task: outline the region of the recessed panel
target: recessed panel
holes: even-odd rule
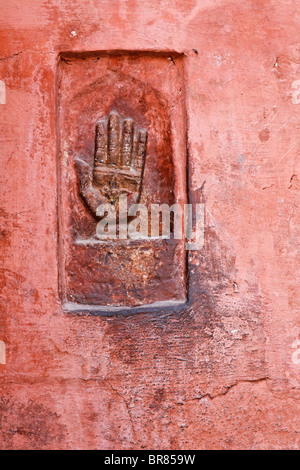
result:
[[[151,204],[167,204],[170,208],[175,202],[183,205],[186,201],[186,171],[185,118],[183,94],[183,64],[181,56],[141,54],[112,54],[65,55],[61,57],[59,68],[58,92],[59,168],[60,256],[60,276],[63,301],[80,305],[123,307],[132,307],[161,302],[184,301],[186,297],[186,255],[183,240],[172,238],[131,238],[124,235],[124,218],[119,215],[121,196],[126,198],[128,212],[126,219],[127,225],[136,218],[130,214],[130,207],[138,203],[149,211],[149,236]],[[110,208],[116,212],[116,236],[105,238],[100,234],[101,222],[108,216]]]

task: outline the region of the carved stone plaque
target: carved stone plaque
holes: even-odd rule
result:
[[[152,204],[183,204],[187,202],[186,189],[186,166],[185,115],[182,86],[183,65],[181,57],[162,54],[92,54],[84,55],[61,56],[58,81],[59,131],[59,160],[60,280],[62,300],[68,310],[77,310],[81,307],[99,309],[123,307],[128,308],[149,304],[182,302],[186,301],[186,254],[183,240],[165,239],[122,239],[104,240],[97,238],[97,227],[104,213],[97,212],[103,204],[117,210],[121,196],[126,196],[128,207],[138,203],[150,208]]]

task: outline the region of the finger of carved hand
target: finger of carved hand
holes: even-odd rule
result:
[[[107,202],[102,196],[99,190],[95,188],[91,185],[89,185],[89,186],[82,190],[81,193],[82,198],[83,198],[91,212],[95,215],[96,215],[96,210],[100,204]]]
[[[108,154],[107,163],[115,165],[119,164],[118,163],[119,156],[120,138],[120,122],[119,115],[115,112],[111,112],[109,116],[108,123]]]
[[[148,133],[144,130],[139,132],[138,137],[136,152],[135,161],[134,159],[133,166],[136,168],[141,169],[143,168],[146,154],[146,149]]]
[[[124,121],[123,125],[122,140],[122,149],[120,165],[123,167],[129,167],[131,163],[132,157],[133,143],[134,123],[133,119],[127,117]]]
[[[79,158],[76,158],[75,161],[78,173],[80,185],[80,194],[83,199],[86,203],[91,212],[95,215],[97,207],[104,202],[104,200],[101,194],[97,189],[92,186],[92,175],[93,167],[85,161]]]
[[[75,162],[77,169],[79,177],[81,187],[86,187],[90,185],[92,181],[92,167],[85,161],[79,158],[75,158]]]
[[[106,164],[107,158],[107,143],[106,130],[104,122],[104,120],[98,120],[96,126],[95,148],[95,164],[96,166],[100,164]]]

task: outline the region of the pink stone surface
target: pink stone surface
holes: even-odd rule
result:
[[[6,364],[0,364],[0,449],[299,449],[300,366],[297,351],[300,345],[299,302],[299,198],[300,100],[296,91],[300,88],[300,9],[298,0],[241,0],[157,1],[75,0],[71,3],[60,0],[0,0],[0,80],[6,84],[5,104],[1,100],[0,281],[0,340],[6,345]],[[59,53],[93,51],[148,51],[184,55],[185,94],[190,201],[205,202],[205,245],[189,255],[190,304],[183,314],[148,312],[130,316],[96,317],[70,315],[63,311],[59,291],[57,131],[57,69]]]

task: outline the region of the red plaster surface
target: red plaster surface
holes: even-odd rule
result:
[[[298,352],[300,336],[299,307],[299,191],[300,107],[296,81],[300,79],[300,9],[298,0],[204,0],[94,1],[26,0],[22,2],[1,0],[0,79],[6,84],[6,104],[0,104],[1,127],[0,256],[0,340],[6,343],[6,364],[0,364],[0,448],[6,449],[299,449],[300,364]],[[59,53],[66,52],[110,51],[114,50],[183,54],[190,202],[205,202],[205,243],[202,249],[189,255],[189,305],[181,311],[147,312],[129,316],[96,317],[70,315],[62,310],[59,288],[58,190],[57,95]]]
[[[98,53],[91,56],[78,55],[61,58],[58,71],[59,127],[60,145],[59,150],[61,219],[62,263],[61,281],[65,301],[115,306],[149,304],[159,301],[184,301],[186,297],[185,278],[186,250],[181,240],[172,240],[137,242],[120,241],[107,244],[90,244],[78,245],[78,241],[91,240],[95,237],[97,222],[79,196],[75,159],[79,157],[91,163],[94,158],[95,124],[98,119],[108,115],[111,110],[117,111],[120,115],[134,117],[135,124],[148,130],[147,152],[140,202],[150,210],[151,203],[172,205],[186,202],[186,147],[182,57],[176,57],[174,62],[170,61],[168,55],[119,54],[105,55]]]

